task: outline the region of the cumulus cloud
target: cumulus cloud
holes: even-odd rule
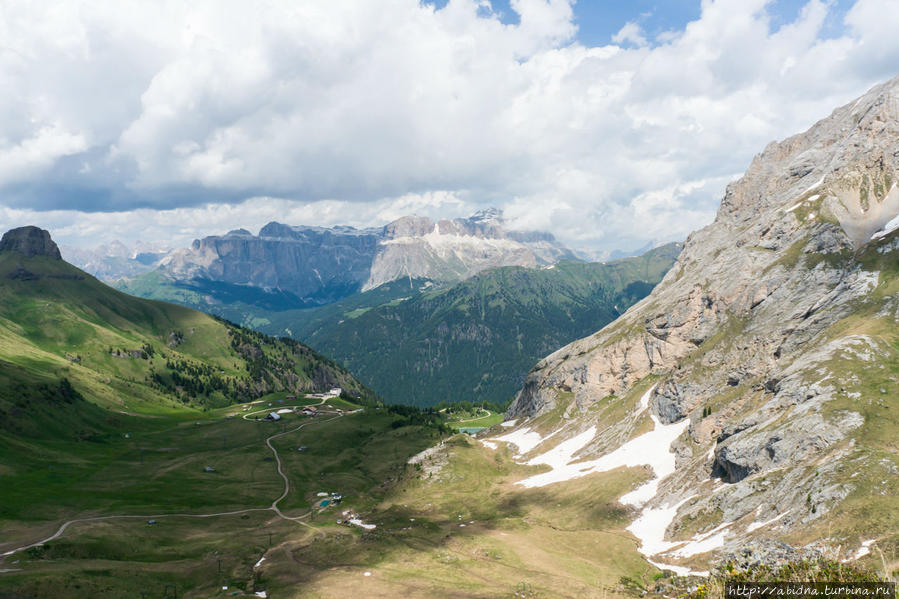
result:
[[[641,26],[635,22],[627,22],[612,38],[612,43],[621,44],[630,43],[640,47],[647,46],[648,42]]]
[[[255,232],[267,223],[274,221],[296,224],[315,224],[323,226],[347,225],[359,228],[390,222],[408,214],[418,214],[435,218],[452,218],[469,216],[480,207],[452,192],[439,191],[419,194],[411,194],[365,203],[334,200],[303,202],[267,197],[255,197],[240,202],[162,209],[143,208],[123,211],[89,212],[66,209],[38,211],[26,208],[0,207],[0,229],[36,224],[50,230],[55,240],[62,245],[77,247],[95,246],[104,241],[125,240],[131,245],[136,241],[162,241],[171,248],[188,245],[193,239],[238,228],[245,228]]]
[[[841,33],[824,37],[821,30],[835,8],[830,2],[810,0],[792,23],[774,27],[766,0],[704,0],[700,19],[650,40],[637,23],[625,23],[606,47],[586,47],[577,42],[572,3],[567,0],[511,0],[518,24],[503,24],[487,0],[451,0],[440,10],[417,0],[270,2],[263,5],[217,0],[154,3],[0,2],[0,203],[0,226],[20,225],[22,220],[56,227],[70,241],[133,236],[177,240],[278,220],[298,224],[378,224],[409,212],[456,216],[485,205],[501,206],[516,226],[549,230],[576,247],[637,247],[649,239],[678,239],[712,219],[727,180],[742,171],[767,142],[798,132],[894,72],[899,61],[899,40],[888,28],[899,19],[899,7],[892,0],[857,0],[845,16]]]

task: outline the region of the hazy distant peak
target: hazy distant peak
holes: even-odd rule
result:
[[[494,222],[503,223],[503,210],[493,207],[480,210],[474,213],[468,220],[475,222]]]
[[[241,229],[230,230],[225,236],[232,237],[236,236],[241,237],[252,236],[252,233],[246,229],[240,228]]]

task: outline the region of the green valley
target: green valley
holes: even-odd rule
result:
[[[640,256],[604,263],[560,262],[550,268],[534,269],[507,267],[485,271],[451,287],[409,294],[408,298],[397,297],[408,284],[391,283],[396,292],[374,307],[336,304],[311,311],[284,312],[259,329],[280,335],[289,332],[318,350],[338,360],[389,401],[421,406],[458,401],[503,403],[519,390],[526,374],[536,361],[564,344],[589,333],[610,322],[648,294],[670,268],[680,251],[680,244],[668,244]],[[316,313],[328,309],[329,319],[316,318]],[[304,318],[314,319],[313,326],[304,326]]]
[[[422,278],[401,278],[324,305],[296,308],[304,302],[289,293],[205,280],[175,280],[160,270],[115,283],[120,290],[143,297],[172,301],[238,322],[267,334],[292,337],[339,361],[389,402],[422,406],[455,401],[507,403],[520,387],[528,370],[542,356],[612,321],[651,291],[675,261],[682,244],[667,244],[639,256],[602,263],[587,263],[564,260],[540,269],[511,266],[485,270],[461,282],[442,286]]]
[[[451,435],[444,416],[412,407],[385,405],[343,368],[293,340],[277,340],[183,307],[131,297],[109,288],[46,251],[33,252],[28,243],[6,244],[0,254],[0,537],[0,597],[79,597],[342,596],[355,590],[376,596],[477,594],[552,593],[556,588],[599,589],[613,597],[653,584],[654,568],[641,559],[623,527],[628,519],[614,501],[616,492],[633,481],[631,472],[590,481],[591,505],[566,501],[564,509],[544,510],[545,492],[519,489],[513,483],[536,468],[516,465],[507,450],[495,453],[465,435]],[[544,551],[543,544],[578,544],[587,558],[576,560]],[[563,528],[586,509],[594,519],[573,536]],[[501,415],[479,411],[469,414],[479,426],[495,425]],[[12,235],[40,238],[47,233],[33,229]],[[607,549],[592,548],[595,533],[604,537]],[[469,415],[456,411],[454,424],[462,425]]]

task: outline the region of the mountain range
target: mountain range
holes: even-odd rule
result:
[[[378,229],[295,227],[270,222],[255,236],[244,230],[195,241],[191,248],[172,251],[151,271],[113,283],[120,289],[137,296],[172,301],[217,315],[270,334],[294,337],[342,362],[390,402],[426,406],[448,401],[507,403],[523,381],[524,374],[541,355],[610,321],[647,293],[671,265],[679,249],[675,243],[633,259],[603,264],[571,261],[574,255],[546,233],[505,231],[501,212],[487,209],[467,219],[433,221],[422,217],[405,217]]]
[[[444,286],[410,274],[361,292],[372,271],[357,276],[355,292],[318,309],[302,324],[302,334],[359,348],[421,373],[446,346],[476,367],[488,339],[505,355],[532,330],[510,332],[507,324],[526,315],[562,327],[618,317],[606,326],[551,352],[531,368],[502,422],[474,437],[448,434],[437,412],[381,404],[350,372],[297,341],[266,336],[190,309],[122,294],[65,262],[47,232],[31,226],[6,233],[0,243],[0,541],[0,592],[14,596],[217,596],[432,596],[709,597],[726,580],[884,581],[899,578],[899,420],[896,402],[899,372],[899,86],[898,77],[837,110],[805,132],[764,148],[741,178],[728,186],[714,222],[689,236],[683,246],[659,248],[643,257],[598,266],[562,260],[543,268],[497,267]],[[464,389],[472,383],[458,371],[450,383]],[[336,385],[346,393],[303,397]],[[605,305],[577,313],[595,295]],[[266,419],[278,401],[295,402]],[[207,264],[225,267],[221,253]],[[329,418],[303,414],[320,408]]]
[[[250,305],[264,305],[274,309],[300,308],[326,304],[398,279],[425,279],[441,284],[457,282],[488,268],[514,265],[534,268],[551,264],[561,259],[575,259],[575,253],[560,244],[548,233],[505,230],[501,211],[490,208],[465,219],[446,219],[434,221],[427,217],[407,216],[381,227],[361,229],[345,226],[332,227],[294,226],[273,222],[265,225],[256,236],[244,229],[196,240],[190,247],[175,250],[161,259],[156,270],[119,283],[120,288],[145,296],[179,301],[201,309],[215,310],[216,305],[243,301]]]
[[[485,270],[455,285],[435,288],[427,282],[400,280],[322,308],[266,314],[267,323],[257,322],[258,329],[271,334],[292,335],[340,362],[391,402],[423,406],[456,401],[506,403],[521,386],[525,375],[540,356],[611,321],[649,293],[674,262],[682,246],[671,243],[636,257],[605,263],[561,261],[540,269],[513,266]]]
[[[120,241],[115,241],[90,248],[85,248],[66,246],[61,246],[60,251],[65,260],[104,282],[112,282],[127,277],[135,276],[157,268],[159,263],[170,251],[167,245],[163,243],[149,243],[138,240],[130,246]]]

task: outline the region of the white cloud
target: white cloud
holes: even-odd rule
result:
[[[635,22],[628,22],[612,37],[612,41],[617,44],[629,43],[641,47],[646,46],[648,42],[641,26]]]
[[[87,142],[81,134],[70,132],[55,124],[50,124],[32,132],[31,136],[13,145],[4,143],[0,139],[0,185],[23,181],[31,177],[38,176],[60,158],[84,151],[87,147]]]
[[[0,178],[1,224],[30,218],[73,241],[131,237],[179,239],[277,220],[299,224],[379,224],[407,212],[459,215],[483,205],[499,205],[521,227],[549,229],[574,246],[636,247],[650,238],[679,238],[712,219],[727,179],[742,170],[769,141],[801,130],[894,72],[899,61],[899,40],[889,29],[899,18],[899,5],[890,0],[858,0],[847,15],[843,34],[823,40],[819,34],[832,5],[810,0],[793,23],[773,29],[763,0],[706,0],[699,20],[649,41],[637,23],[625,24],[608,47],[588,48],[578,44],[569,0],[511,0],[521,23],[504,26],[483,0],[452,0],[440,11],[414,0],[351,1],[343,0],[274,1],[263,5],[215,0],[155,4],[72,2],[26,4],[0,1]]]
[[[55,241],[62,245],[81,247],[99,245],[101,241],[122,240],[130,244],[136,241],[165,240],[170,248],[188,245],[194,238],[223,233],[236,228],[245,228],[256,234],[263,225],[273,221],[294,224],[315,224],[323,226],[346,225],[364,228],[374,223],[383,224],[409,214],[418,214],[435,218],[451,218],[468,216],[479,207],[451,192],[437,191],[420,194],[407,194],[398,198],[388,198],[366,203],[331,200],[303,202],[267,197],[258,197],[232,204],[209,204],[168,209],[145,209],[92,213],[66,209],[39,211],[0,206],[0,230],[29,225],[38,225],[49,230]]]

